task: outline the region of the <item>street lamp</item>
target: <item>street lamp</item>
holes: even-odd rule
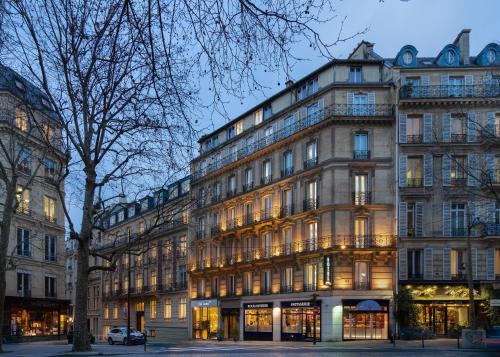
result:
[[[467,239],[467,276],[468,284],[469,306],[469,324],[471,329],[474,330],[476,329],[476,319],[474,297],[474,291],[472,271],[472,249],[471,234],[473,227],[484,226],[485,222],[481,221],[479,217],[475,217],[472,221],[468,226]]]

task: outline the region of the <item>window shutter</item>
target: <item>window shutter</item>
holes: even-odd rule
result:
[[[486,129],[486,133],[490,136],[495,136],[495,112],[487,112],[486,117],[487,115]]]
[[[427,97],[429,92],[430,78],[429,76],[421,76],[421,82],[422,88],[421,92],[424,97]]]
[[[352,105],[354,101],[354,93],[352,92],[348,92],[347,95],[347,103],[348,105]]]
[[[473,142],[477,141],[477,130],[478,124],[476,114],[475,112],[469,112],[467,118],[467,141],[469,142]]]
[[[424,143],[432,143],[433,141],[433,130],[432,121],[433,123],[432,117],[432,113],[424,113],[424,135],[423,140],[424,138]]]
[[[450,142],[451,140],[451,114],[449,113],[443,113],[442,124],[442,141],[445,142]]]
[[[494,223],[495,221],[495,211],[496,201],[488,201],[486,204],[486,222],[490,223]]]
[[[22,254],[22,244],[23,230],[21,228],[17,228],[17,254],[20,255]]]
[[[442,229],[442,233],[444,237],[448,237],[451,236],[451,206],[450,202],[445,201],[444,203],[443,201],[443,218]]]
[[[407,260],[407,248],[400,248],[398,253],[399,257],[399,279],[402,280],[407,280],[408,276],[408,270],[407,272],[408,267]]]
[[[407,114],[400,114],[399,117],[399,142],[402,143],[407,143]]]
[[[425,154],[424,157],[424,186],[427,187],[432,187],[433,183],[433,155],[431,154]]]
[[[449,186],[451,183],[451,160],[448,154],[443,154],[442,159],[442,185],[445,186]]]
[[[493,154],[486,154],[485,156],[485,160],[487,176],[486,178],[487,182],[489,182],[493,180],[495,176],[495,155]]]
[[[443,280],[451,280],[451,249],[449,248],[443,248]]]
[[[406,187],[408,182],[407,177],[407,156],[405,155],[401,155],[399,159],[399,183],[400,187]]]
[[[45,260],[48,260],[49,258],[49,251],[50,243],[50,239],[48,235],[45,235]]]
[[[476,280],[477,280],[477,248],[472,248],[472,271],[473,279]]]
[[[399,236],[402,237],[406,237],[407,235],[407,203],[405,202],[400,202],[399,205]]]
[[[432,280],[433,278],[433,248],[425,248],[424,251],[424,279],[427,280]]]
[[[423,235],[423,215],[424,203],[422,202],[416,202],[415,206],[416,212],[415,232],[416,237],[422,237]]]
[[[468,167],[466,171],[467,173],[467,178],[468,186],[472,186],[475,187],[479,186],[479,170],[478,165],[479,155],[477,154],[472,153],[467,155],[468,163],[467,162]]]
[[[494,262],[495,254],[495,249],[496,248],[492,247],[487,250],[486,271],[486,279],[489,280],[495,280],[495,260]]]

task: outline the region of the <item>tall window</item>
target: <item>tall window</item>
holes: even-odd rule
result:
[[[118,319],[118,303],[115,303],[113,306],[113,314],[112,312],[113,319]]]
[[[236,176],[234,175],[232,175],[228,177],[228,195],[230,196],[236,194],[236,188],[237,190],[236,183]]]
[[[364,290],[369,288],[368,262],[366,261],[356,261],[355,264],[355,289],[360,290]]]
[[[286,293],[292,292],[293,290],[293,267],[287,267],[282,271],[281,280],[281,292]]]
[[[19,271],[17,273],[17,291],[19,296],[26,297],[31,297],[31,275],[29,272]]]
[[[181,287],[185,288],[187,284],[187,269],[185,264],[181,265],[179,265],[178,280],[180,287]]]
[[[354,182],[355,188],[353,197],[355,206],[356,205],[365,205],[369,203],[370,203],[370,198],[368,188],[368,176],[366,175],[355,175],[354,180]]]
[[[416,207],[415,203],[407,203],[407,236],[410,237],[415,237],[416,211]]]
[[[311,181],[307,182],[306,187],[306,193],[305,204],[304,211],[317,209],[319,205],[319,199],[317,191],[317,181],[313,180],[315,181]]]
[[[179,239],[178,250],[179,250],[179,254],[181,257],[185,257],[187,253],[187,237],[186,235],[182,235],[177,239]]]
[[[318,273],[318,268],[317,264],[306,264],[304,274],[304,290],[307,291],[313,291],[317,289]]]
[[[364,132],[356,132],[354,138],[354,159],[359,160],[364,160],[369,159],[368,142],[368,133]]]
[[[268,159],[263,162],[262,179],[262,184],[267,184],[271,182],[272,180],[272,167],[271,160]]]
[[[355,237],[355,244],[356,248],[362,248],[366,247],[367,241],[367,229],[368,231],[367,222],[367,218],[361,217],[357,217],[359,218],[356,218],[354,223]]]
[[[28,120],[27,113],[24,111],[18,108],[16,108],[15,124],[16,128],[20,129],[21,131],[26,132],[28,131]]]
[[[29,216],[30,212],[30,192],[28,189],[24,189],[20,186],[18,186],[16,196],[18,204],[17,211],[19,213],[28,214]]]
[[[30,233],[30,231],[26,229],[22,228],[17,228],[17,254],[21,256],[24,256],[29,257],[31,254]]]
[[[451,183],[455,185],[461,185],[465,184],[466,172],[465,173],[466,168],[466,164],[467,160],[466,156],[459,155],[453,155],[451,158],[451,171],[450,173]]]
[[[233,126],[231,126],[226,129],[226,134],[227,140],[229,140],[233,138],[234,136],[235,138],[235,127]]]
[[[284,240],[284,254],[286,255],[290,255],[293,251],[293,235],[292,228],[290,227],[288,227],[283,230]]]
[[[291,189],[287,189],[282,191],[282,201],[281,216],[284,217],[293,214],[293,204],[292,191]]]
[[[407,119],[407,142],[410,143],[422,143],[422,117],[420,116],[408,116]]]
[[[185,319],[187,316],[187,298],[185,297],[181,297],[179,301],[179,319]]]
[[[283,159],[282,164],[283,162],[282,172],[282,176],[287,176],[292,174],[293,172],[293,156],[292,151],[285,151],[287,152],[283,153]]]
[[[151,282],[150,280],[151,288],[152,290],[156,290],[157,280],[157,273],[156,271],[152,271],[151,274]]]
[[[164,309],[164,319],[170,320],[172,316],[172,303],[171,299],[167,298],[166,300],[165,298]]]
[[[253,207],[253,203],[250,202],[245,204],[245,209],[244,224],[249,225],[247,224],[252,224],[254,221]]]
[[[235,275],[230,275],[228,279],[228,295],[231,296],[235,296],[236,294],[236,279]]]
[[[219,295],[219,278],[217,277],[213,277],[211,283],[211,294],[212,298],[218,297]]]
[[[253,284],[253,272],[244,272],[243,276],[244,294],[246,295],[250,295],[252,294]]]
[[[263,257],[268,258],[270,258],[272,253],[271,251],[272,249],[272,236],[270,231],[266,231],[268,232],[263,233],[262,238],[262,253]]]
[[[320,118],[320,113],[321,115],[319,108],[319,103],[317,102],[307,107],[307,117],[309,125],[312,125],[318,122]]]
[[[143,284],[143,278],[142,273],[138,273],[136,279],[136,287],[137,291],[142,290]]]
[[[151,301],[150,299],[150,318],[152,319],[156,319],[157,311],[157,304],[156,300],[152,299]]]
[[[407,175],[408,185],[410,187],[421,187],[422,185],[422,157],[408,157]]]
[[[55,200],[52,198],[48,196],[44,196],[44,211],[45,219],[49,221],[50,222],[54,222],[56,221],[55,214]]]
[[[365,94],[354,94],[353,99],[352,115],[367,115],[368,113],[368,96]]]
[[[451,119],[451,141],[454,142],[465,142],[466,140],[466,121],[464,116],[462,115],[453,115]]]
[[[270,294],[271,292],[271,283],[272,285],[271,278],[271,270],[265,270],[262,272],[261,289],[261,293],[266,294]]]
[[[17,170],[25,174],[31,174],[31,162],[30,164],[31,151],[30,149],[21,145],[18,145],[17,149],[19,158],[18,159]]]
[[[213,191],[212,202],[216,202],[220,200],[221,198],[222,191],[221,187],[221,183],[219,182],[215,182],[213,186]]]
[[[261,219],[268,219],[272,218],[272,200],[271,196],[265,196],[262,200],[262,206]]]
[[[462,203],[451,203],[451,222],[452,236],[465,236],[466,234],[467,221],[466,210],[466,205]]]
[[[306,169],[317,165],[317,145],[316,141],[312,141],[306,144],[306,156],[304,164],[304,168]]]
[[[463,249],[452,249],[451,252],[451,273],[452,279],[465,279],[466,277],[466,257],[465,250]]]
[[[47,235],[45,235],[45,260],[55,262],[56,260],[56,244],[57,240],[55,236]]]
[[[272,108],[271,104],[267,104],[269,105],[264,106],[263,111],[263,119],[265,120],[269,119],[272,115]]]
[[[54,276],[45,276],[45,296],[48,297],[56,297],[56,277]]]
[[[361,83],[362,81],[362,68],[360,67],[350,67],[349,76],[349,82],[354,83]]]
[[[422,250],[408,250],[407,255],[408,278],[411,279],[417,279],[422,278],[423,266],[423,257]]]
[[[306,250],[310,251],[314,251],[317,250],[318,246],[318,226],[317,222],[312,222],[307,224],[308,238],[308,240],[306,246]]]
[[[44,122],[42,126],[42,131],[44,140],[49,143],[52,143],[54,138],[54,130],[50,125],[48,122]]]
[[[253,189],[253,170],[252,168],[248,168],[245,171],[244,191],[248,191],[252,189]]]
[[[318,79],[316,78],[314,79],[309,81],[300,86],[297,91],[297,101],[304,99],[313,94],[317,92],[319,89]]]
[[[448,83],[449,84],[448,88],[448,94],[451,96],[461,96],[463,95],[464,85],[464,77],[450,77]]]

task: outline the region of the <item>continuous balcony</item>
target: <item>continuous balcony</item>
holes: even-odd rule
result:
[[[496,83],[492,83],[490,84],[460,85],[430,85],[426,86],[420,85],[421,86],[405,85],[400,88],[400,98],[404,100],[409,99],[441,98],[483,98],[500,97],[500,84]]]
[[[372,197],[371,192],[359,192],[355,191],[353,192],[352,193],[352,204],[355,205],[364,205],[371,204]]]
[[[318,196],[314,198],[309,198],[304,200],[303,203],[303,210],[304,212],[318,209],[319,207],[319,196]]]
[[[391,250],[395,249],[396,243],[396,237],[391,235],[339,235],[337,236],[324,236],[313,239],[303,240],[290,243],[272,245],[251,249],[244,247],[232,247],[229,249],[234,249],[222,256],[211,259],[202,259],[193,264],[192,270],[204,270],[210,268],[220,268],[259,261],[278,259],[289,256],[313,254],[323,252],[330,250],[362,250],[366,249],[383,250]]]
[[[250,145],[245,146],[236,152],[228,155],[192,173],[191,178],[193,182],[232,163],[245,158],[254,153],[300,132],[330,119],[346,117],[353,118],[386,118],[394,116],[394,105],[390,104],[370,104],[366,105],[344,104],[334,104],[324,109],[308,115],[308,116],[261,139],[256,141]],[[308,168],[312,163],[306,162],[303,167]]]
[[[369,160],[370,158],[370,151],[368,150],[354,150],[353,153],[353,159],[356,160]]]

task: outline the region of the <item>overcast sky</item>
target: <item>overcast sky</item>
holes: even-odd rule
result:
[[[462,29],[471,29],[470,52],[472,56],[477,55],[488,43],[500,41],[500,0],[412,0],[408,1],[392,0],[345,0],[336,2],[339,18],[347,17],[344,34],[355,33],[369,27],[368,31],[352,40],[338,45],[333,51],[336,58],[346,58],[361,39],[375,43],[375,51],[383,57],[394,57],[404,44],[412,44],[418,49],[418,56],[436,56],[446,44],[452,43]],[[256,105],[267,97],[284,88],[284,74],[266,74],[266,83],[269,88],[262,94],[256,94],[242,103],[238,100],[231,100],[227,107],[231,117],[218,116],[213,119],[213,129],[217,128]],[[320,57],[314,53],[307,53],[309,47],[304,47],[306,53],[298,53],[308,60],[295,64],[292,78],[296,80],[311,72],[326,62],[325,58]],[[319,30],[324,39],[328,42],[336,37],[338,30],[338,21],[322,26]]]

